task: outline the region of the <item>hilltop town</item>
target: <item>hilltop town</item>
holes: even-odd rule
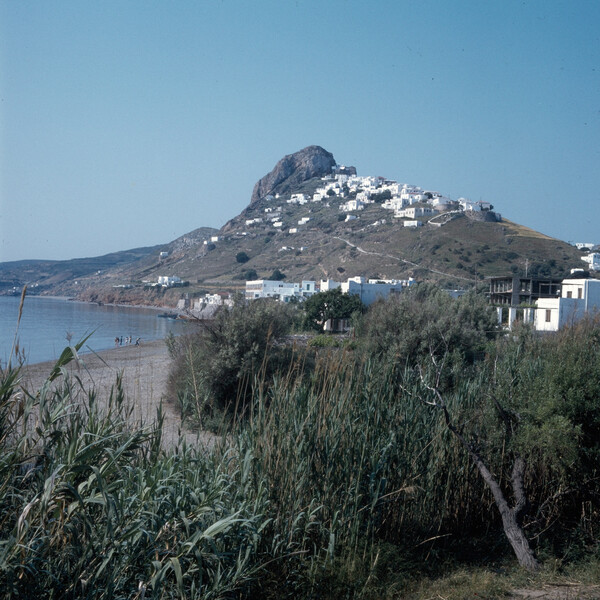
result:
[[[585,260],[590,271],[600,267],[600,256],[591,242],[576,247],[513,222],[501,215],[489,201],[473,201],[466,198],[452,199],[441,192],[379,176],[358,176],[356,167],[339,165],[332,154],[317,146],[311,146],[281,159],[271,172],[257,182],[248,206],[219,230],[208,228],[197,229],[167,244],[97,258],[63,262],[37,261],[0,264],[0,286],[6,294],[28,283],[32,293],[70,295],[86,301],[146,304],[175,307],[182,297],[192,304],[207,296],[245,290],[247,281],[317,282],[330,280],[342,282],[360,278],[365,281],[435,281],[448,288],[467,288],[483,284],[486,278],[513,275],[564,277]]]

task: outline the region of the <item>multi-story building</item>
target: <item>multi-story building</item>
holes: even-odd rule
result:
[[[600,280],[584,278],[564,279],[559,298],[541,298],[537,300],[537,308],[534,323],[537,331],[556,331],[564,326],[578,321],[586,315],[600,312]]]

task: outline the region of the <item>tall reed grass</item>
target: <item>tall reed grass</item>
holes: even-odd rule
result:
[[[228,461],[217,462],[184,444],[175,452],[163,453],[160,441],[161,414],[151,428],[132,428],[119,380],[114,385],[106,411],[99,411],[93,392],[82,390],[76,381],[67,379],[56,389],[46,384],[34,395],[19,389],[19,370],[3,371],[0,395],[0,588],[5,598],[223,598],[244,587],[257,570],[253,553],[263,517],[259,501],[249,501]]]
[[[132,426],[129,404],[117,379],[106,409],[101,409],[92,390],[86,390],[58,364],[40,390],[29,393],[20,388],[19,368],[6,369],[0,376],[0,587],[6,598],[190,598],[195,599],[377,597],[390,568],[412,577],[408,567],[418,559],[433,561],[446,544],[468,547],[472,540],[500,526],[491,498],[468,456],[438,414],[423,403],[427,391],[415,370],[401,368],[392,361],[361,359],[348,350],[334,349],[319,353],[315,363],[304,370],[302,358],[264,383],[264,373],[239,384],[250,388],[248,410],[221,432],[220,442],[210,451],[181,444],[166,451],[160,441],[161,413],[151,427]],[[501,435],[490,437],[493,404],[481,402],[490,391],[489,371],[455,373],[446,401],[454,420],[492,459],[492,466],[502,479],[508,447]],[[558,520],[568,497],[571,516],[584,506],[587,540],[597,540],[598,515],[593,503],[598,486],[577,497],[557,478],[563,471],[549,469],[537,458],[528,475],[538,507],[545,497],[557,496],[551,519]],[[519,398],[549,375],[533,360],[523,369],[517,353],[506,362],[505,381],[494,381],[522,408],[523,419],[536,407]],[[597,473],[597,442],[590,433],[583,466],[592,479]],[[595,376],[596,387],[582,386],[588,396],[574,393],[581,410],[592,401],[600,380]],[[498,556],[511,553],[495,541],[478,547]],[[551,391],[556,400],[548,409],[559,410],[566,389]],[[558,355],[565,370],[571,341],[567,340]],[[595,364],[600,356],[597,340],[580,346],[593,351]],[[577,378],[585,365],[575,360],[569,368]],[[544,481],[535,486],[535,473],[544,473]],[[536,422],[548,417],[544,411],[534,414]],[[74,357],[67,352],[61,359],[63,363]]]

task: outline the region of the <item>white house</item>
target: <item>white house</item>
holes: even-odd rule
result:
[[[594,279],[566,279],[562,282],[560,298],[539,298],[536,303],[536,309],[534,323],[535,329],[539,331],[556,331],[565,325],[575,322],[587,314],[600,312],[600,280]]]
[[[384,209],[398,211],[409,205],[409,201],[401,198],[397,196],[395,196],[390,199],[384,201],[381,206]]]
[[[328,280],[321,280],[320,285],[320,291],[323,292],[332,290],[341,287],[341,283],[330,279],[326,279]]]
[[[377,282],[373,283],[369,282],[363,277],[354,277],[341,284],[342,292],[358,296],[366,307],[380,299],[386,299],[389,295],[400,293],[404,288],[416,283],[414,279],[404,280],[398,281],[394,283],[388,282]]]
[[[203,297],[199,298],[194,301],[193,310],[201,310],[204,305],[215,306],[221,306],[227,303],[228,298],[224,298],[224,295],[219,293],[211,294],[206,293]]]
[[[289,231],[290,234],[293,234],[297,233],[298,229],[296,228],[290,228]]]
[[[268,280],[255,280],[246,282],[245,298],[248,300],[253,300],[261,298],[272,298],[284,302],[288,302],[294,298],[301,300],[311,296],[317,292],[316,287],[316,282],[312,281],[304,281],[300,284],[298,283]]]
[[[479,211],[481,210],[481,206],[478,202],[474,202],[469,200],[465,198],[459,198],[458,201],[460,205],[463,209],[465,211]]]
[[[404,227],[419,227],[423,226],[423,222],[418,220],[406,220],[402,223]]]
[[[407,208],[395,211],[394,217],[400,218],[404,218],[415,219],[416,217],[429,216],[434,215],[434,209],[429,206],[412,206]]]
[[[588,263],[590,270],[596,271],[600,270],[600,253],[595,252],[589,254],[586,256],[582,257],[582,260]]]
[[[425,194],[421,188],[416,186],[407,185],[405,184],[402,189],[400,194],[400,198],[407,201],[410,205],[411,204],[425,200]]]
[[[355,199],[340,205],[339,209],[345,212],[355,211],[359,210],[363,210],[365,206],[365,203],[359,200]]]
[[[287,202],[289,204],[297,204],[301,205],[305,204],[309,201],[308,200],[305,194],[299,193],[297,194],[292,194],[290,198]]]
[[[171,287],[182,282],[181,278],[174,276],[159,276],[157,281],[160,286],[167,287]]]

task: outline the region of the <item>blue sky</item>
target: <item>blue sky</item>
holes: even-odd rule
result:
[[[565,241],[600,242],[600,4],[597,0],[479,1],[382,0],[373,2],[346,0],[59,1],[3,0],[0,9],[0,261],[37,258],[67,259],[168,242],[200,226],[220,227],[248,204],[253,186],[281,157],[315,143],[333,153],[338,163],[356,166],[360,175],[380,175],[450,195],[491,202],[503,216]]]

